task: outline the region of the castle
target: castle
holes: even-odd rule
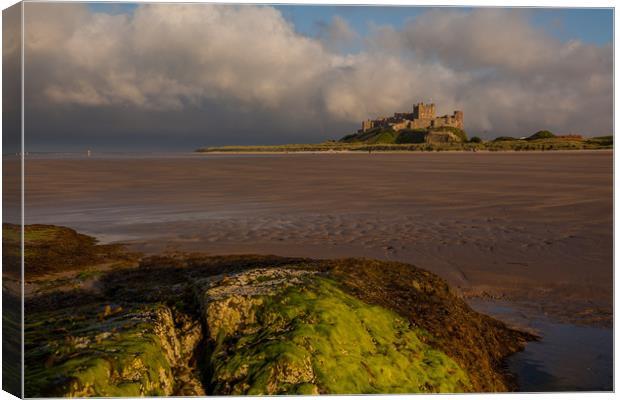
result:
[[[433,129],[445,127],[451,127],[463,129],[463,111],[454,111],[453,115],[446,115],[439,117],[435,117],[435,103],[428,104],[419,103],[413,105],[413,113],[396,113],[390,117],[383,117],[373,120],[362,121],[362,127],[358,132],[365,132],[372,129],[380,127],[384,128],[391,127],[395,132],[403,129]]]

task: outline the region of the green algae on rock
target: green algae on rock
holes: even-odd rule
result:
[[[409,264],[363,259],[320,260],[253,255],[209,256],[200,253],[130,258],[119,246],[116,253],[99,252],[90,260],[82,259],[68,270],[43,268],[44,274],[26,277],[25,319],[25,359],[26,397],[174,395],[285,393],[293,394],[344,393],[485,392],[507,391],[516,387],[501,365],[503,358],[521,349],[532,336],[507,327],[504,323],[473,311],[440,277]],[[63,247],[74,230],[59,236],[29,237],[37,249]]]
[[[74,309],[70,314],[63,310],[36,315],[38,322],[29,323],[25,325],[26,353],[26,397],[58,396],[69,397],[104,396],[122,397],[168,395],[175,393],[177,367],[183,364],[184,349],[178,336],[170,309],[161,305],[141,305],[130,310],[107,314],[103,313],[96,314],[92,307]],[[204,395],[200,383],[196,380],[194,395]],[[36,346],[42,340],[45,335],[46,346]],[[202,337],[199,331],[195,336]]]
[[[123,250],[122,246],[114,244],[104,245],[97,244],[97,240],[90,236],[79,233],[69,228],[52,225],[33,224],[24,226],[24,261],[26,278],[64,271],[76,270],[85,266],[103,263],[117,262],[122,263],[133,259],[136,257]],[[12,266],[11,270],[21,271],[21,250],[20,246],[21,236],[21,230],[19,225],[3,223],[3,264]]]
[[[408,321],[389,310],[364,303],[339,289],[337,283],[309,271],[276,269],[259,269],[221,279],[204,293],[205,315],[210,337],[214,345],[211,360],[213,392],[220,394],[248,394],[252,395],[329,393],[334,394],[447,392],[471,391],[468,375],[458,364],[444,353],[422,342],[419,338],[430,334],[420,329],[412,328]]]

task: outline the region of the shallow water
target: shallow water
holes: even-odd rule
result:
[[[591,326],[583,326],[567,323],[559,323],[541,314],[523,313],[517,307],[504,301],[488,300],[471,300],[470,305],[478,311],[495,317],[517,327],[525,328],[541,336],[541,340],[528,343],[524,351],[515,354],[506,360],[506,366],[517,378],[519,391],[526,392],[589,391],[613,391],[613,329]]]

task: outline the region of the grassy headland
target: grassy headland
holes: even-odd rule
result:
[[[195,151],[203,153],[283,153],[306,152],[420,152],[447,151],[532,151],[613,149],[613,136],[608,136],[585,138],[578,135],[571,135],[557,136],[548,131],[539,131],[526,138],[518,138],[502,136],[492,140],[483,140],[476,136],[470,138],[462,131],[452,132],[462,140],[448,143],[434,143],[425,141],[426,130],[403,130],[396,132],[389,129],[382,129],[358,134],[348,135],[338,141],[328,141],[316,144],[297,144],[254,146],[226,146],[201,148]]]

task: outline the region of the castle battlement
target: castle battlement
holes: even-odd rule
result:
[[[446,127],[451,127],[463,129],[463,119],[464,115],[462,111],[456,111],[451,115],[444,115],[436,118],[435,112],[436,108],[434,103],[428,104],[421,102],[413,105],[413,109],[411,113],[395,113],[390,117],[382,117],[372,120],[368,120],[362,121],[362,127],[358,132],[364,132],[379,127],[390,127],[396,131],[404,129],[430,129]]]

